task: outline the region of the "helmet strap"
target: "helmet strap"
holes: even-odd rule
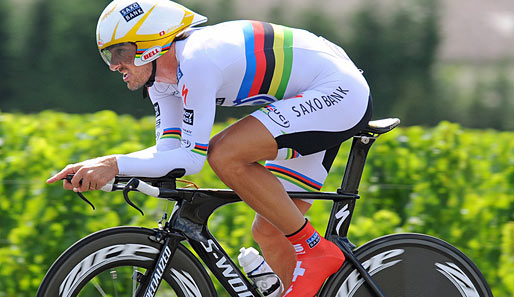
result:
[[[152,71],[151,75],[148,80],[145,84],[143,90],[143,98],[147,98],[148,96],[148,88],[152,86],[153,85],[155,81],[156,69],[157,67],[156,60],[153,60],[152,63]]]

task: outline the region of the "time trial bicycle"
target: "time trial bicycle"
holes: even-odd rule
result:
[[[129,177],[116,177],[113,183],[103,188],[108,191],[122,191],[127,203],[141,211],[128,197],[129,191],[138,191],[151,196],[176,201],[169,219],[163,216],[158,228],[152,229],[137,227],[116,227],[97,232],[82,239],[66,250],[49,269],[38,290],[37,297],[132,296],[140,297],[165,296],[196,297],[217,295],[214,285],[199,257],[230,295],[242,297],[261,296],[257,288],[236,265],[208,229],[208,219],[217,208],[242,200],[231,190],[176,188],[176,179],[185,173],[180,168],[161,178]],[[375,239],[357,248],[348,240],[348,230],[356,202],[359,198],[358,190],[368,151],[378,136],[395,128],[399,123],[399,119],[386,119],[370,122],[364,130],[354,136],[341,187],[335,192],[288,192],[292,199],[332,200],[333,206],[329,218],[325,237],[336,244],[346,256],[345,264],[328,279],[318,293],[318,297],[420,297],[493,297],[491,291],[484,277],[472,261],[456,248],[439,239],[421,234],[392,234]],[[183,245],[186,240],[196,255]],[[78,193],[83,199],[88,201],[82,194]]]

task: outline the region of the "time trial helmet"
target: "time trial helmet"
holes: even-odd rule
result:
[[[103,11],[98,21],[96,30],[97,46],[104,61],[110,66],[113,57],[111,49],[117,45],[128,43],[135,44],[137,49],[135,54],[134,63],[137,67],[143,65],[156,59],[168,51],[172,43],[176,36],[184,31],[188,28],[207,21],[207,18],[188,9],[183,6],[168,0],[114,0]]]

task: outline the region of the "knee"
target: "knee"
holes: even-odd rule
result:
[[[255,241],[260,245],[265,245],[270,242],[272,243],[277,241],[277,238],[283,238],[284,234],[279,230],[275,226],[259,215],[257,214],[252,226],[252,234]]]
[[[220,139],[214,139],[214,141],[209,142],[209,149],[207,155],[207,160],[210,166],[216,174],[221,179],[240,176],[244,174],[246,169],[246,165],[250,164],[238,148],[233,145],[230,140],[226,140],[222,138]]]
[[[222,140],[216,139],[212,139],[209,143],[209,149],[207,155],[207,160],[209,164],[216,174],[222,173],[224,169],[226,169],[231,164],[230,160],[234,158],[231,155],[230,148],[226,148]]]

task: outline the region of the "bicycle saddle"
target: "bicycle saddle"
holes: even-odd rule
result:
[[[386,118],[388,119],[383,119],[372,121],[369,122],[367,126],[360,132],[367,133],[378,134],[382,134],[390,131],[396,127],[400,124],[400,119],[396,118]]]

